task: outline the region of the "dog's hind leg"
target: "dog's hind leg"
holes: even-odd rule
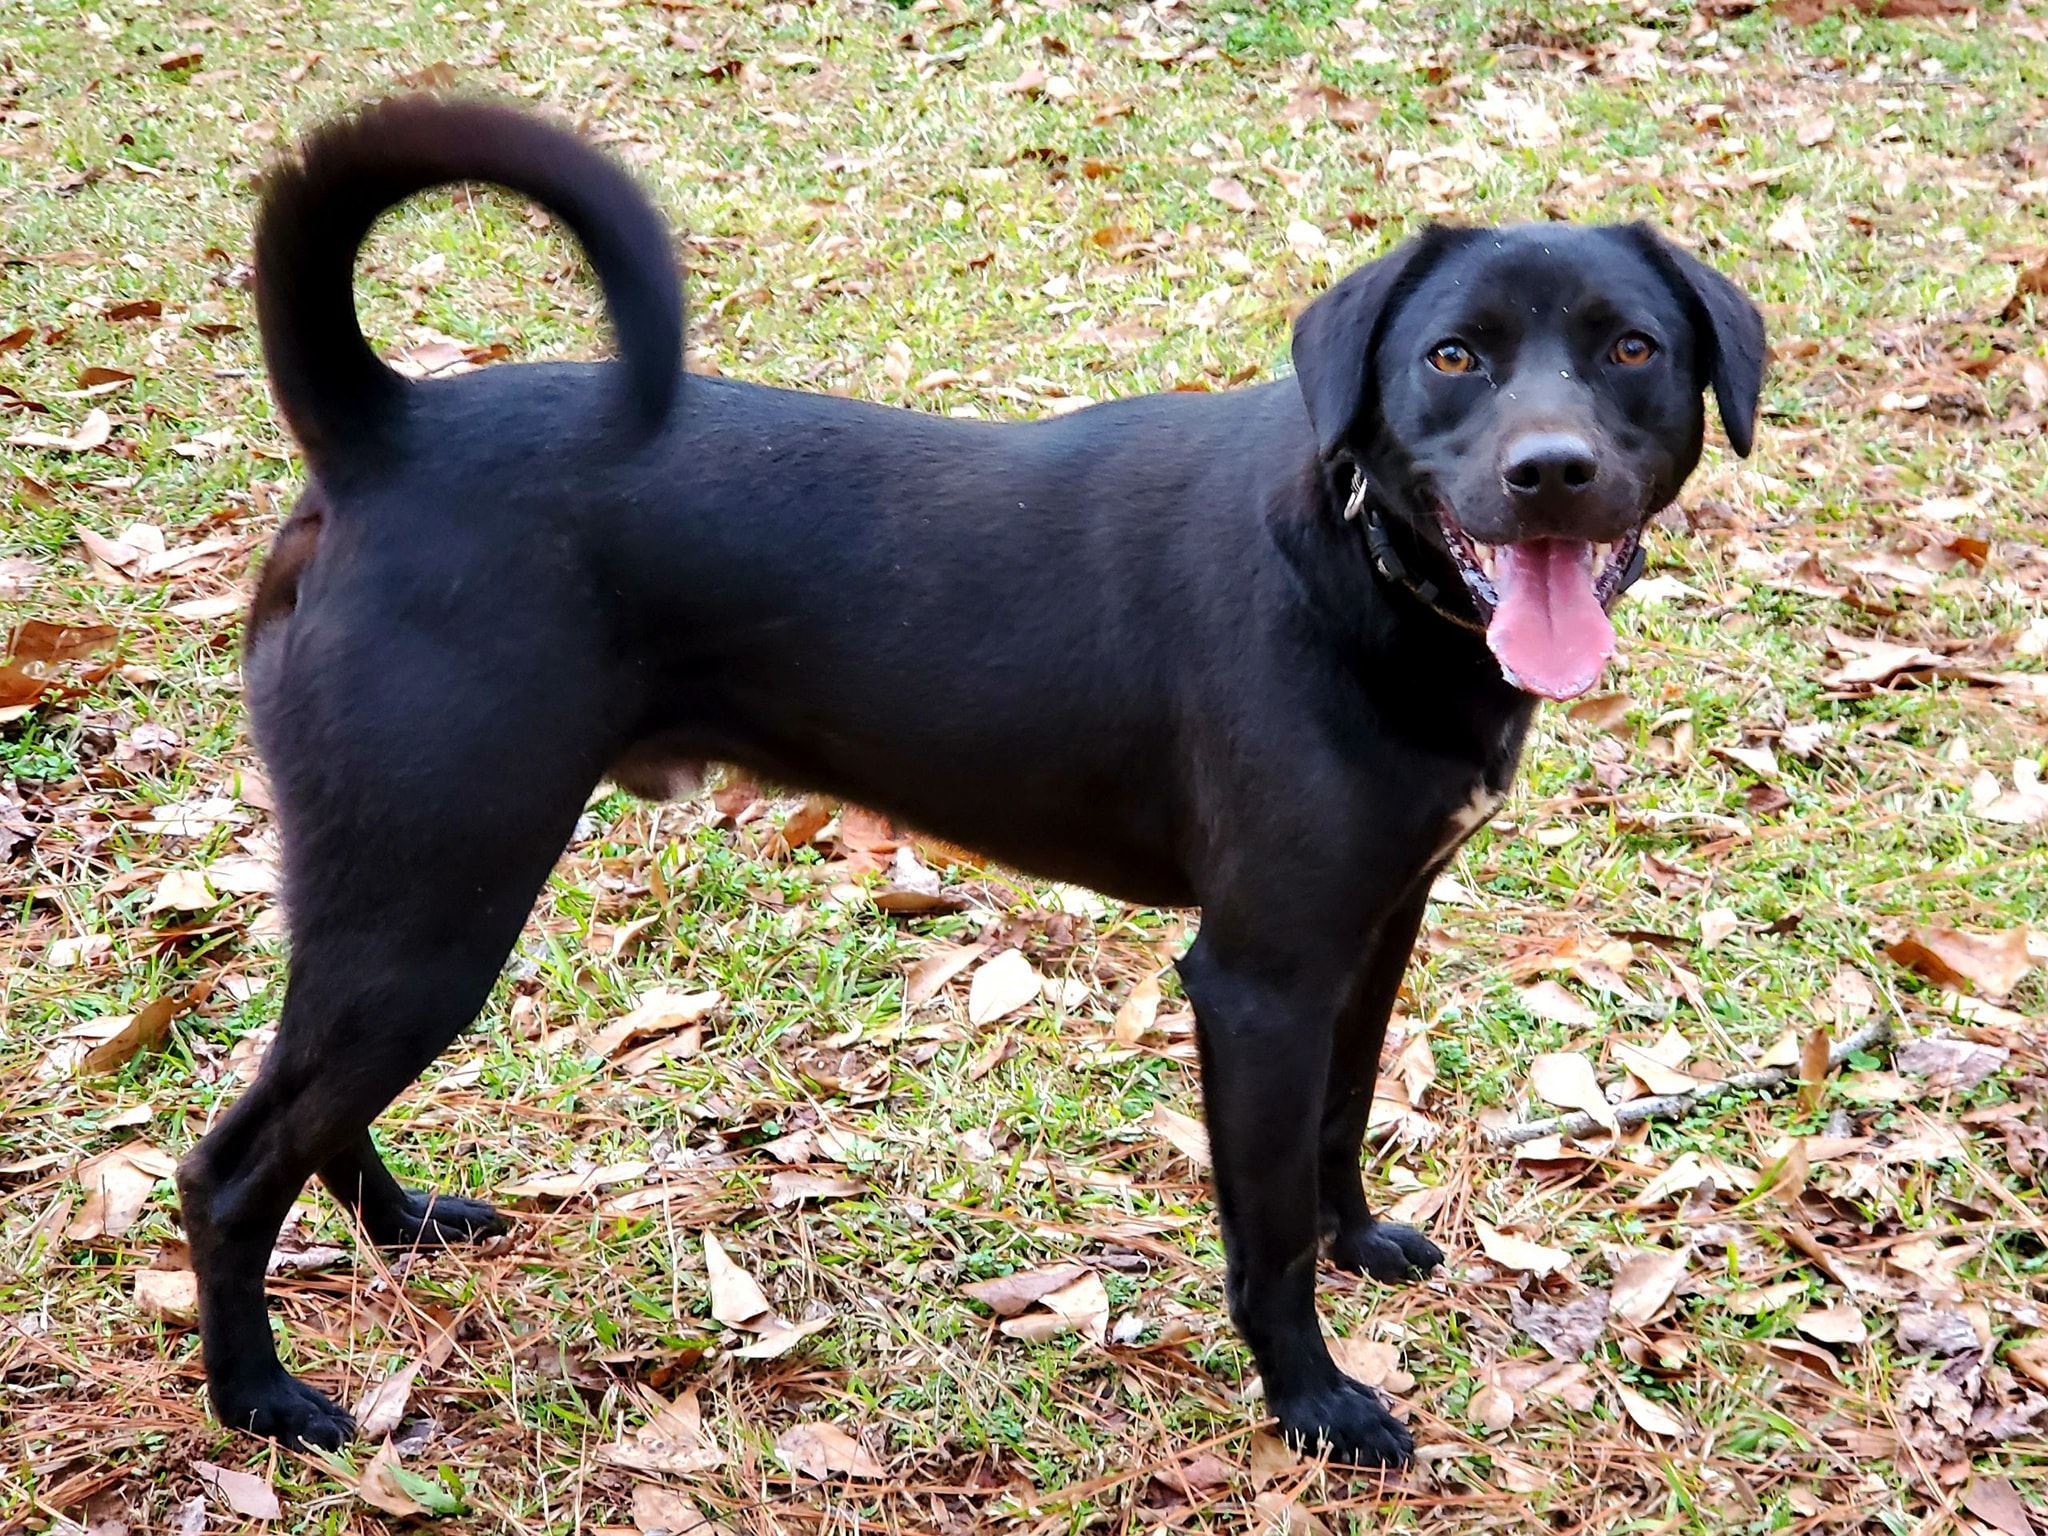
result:
[[[509,1224],[487,1203],[466,1198],[405,1189],[387,1169],[367,1129],[353,1144],[321,1167],[318,1175],[333,1195],[354,1212],[368,1237],[379,1246],[397,1249],[435,1247],[481,1239],[505,1232]]]
[[[318,1172],[356,1202],[374,1236],[400,1239],[415,1221],[423,1237],[437,1207],[401,1190],[368,1147],[369,1124],[454,1038],[482,1005],[590,787],[580,766],[541,751],[518,756],[443,708],[440,732],[416,730],[417,716],[375,711],[352,738],[324,732],[306,743],[278,732],[284,751],[270,753],[286,839],[286,889],[294,941],[279,1033],[255,1082],[179,1167],[179,1189],[199,1287],[202,1342],[212,1405],[222,1423],[300,1445],[337,1446],[352,1430],[348,1416],[323,1395],[289,1377],[277,1359],[265,1310],[265,1266],[281,1222],[308,1179]],[[381,740],[377,722],[411,731],[408,744]],[[516,733],[538,723],[520,718],[502,722]]]
[[[1334,1034],[1322,1125],[1318,1182],[1322,1207],[1321,1223],[1334,1265],[1388,1282],[1411,1280],[1431,1272],[1444,1258],[1434,1243],[1413,1228],[1375,1219],[1364,1196],[1359,1165],[1387,1025],[1425,911],[1427,883],[1387,915],[1374,939],[1352,996]]]

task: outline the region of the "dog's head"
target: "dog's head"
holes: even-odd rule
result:
[[[1381,505],[1450,558],[1471,594],[1505,675],[1523,690],[1549,698],[1571,698],[1593,686],[1615,643],[1605,610],[1617,593],[1649,519],[1673,500],[1702,451],[1704,390],[1713,389],[1730,446],[1746,457],[1751,446],[1764,362],[1764,328],[1757,309],[1732,283],[1644,226],[1529,225],[1496,230],[1434,228],[1347,277],[1300,314],[1293,331],[1292,357],[1321,454],[1354,458]]]

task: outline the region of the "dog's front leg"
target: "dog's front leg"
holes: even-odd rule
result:
[[[1365,1198],[1360,1175],[1360,1159],[1388,1024],[1426,907],[1427,874],[1380,925],[1368,948],[1365,965],[1336,1025],[1322,1124],[1320,1173],[1321,1229],[1329,1241],[1330,1259],[1338,1268],[1393,1283],[1421,1278],[1442,1263],[1443,1253],[1425,1235],[1411,1227],[1376,1219]]]
[[[1179,965],[1197,1016],[1205,1100],[1227,1264],[1226,1293],[1231,1317],[1256,1356],[1269,1406],[1291,1440],[1351,1464],[1398,1467],[1413,1453],[1410,1434],[1371,1389],[1348,1378],[1335,1366],[1319,1328],[1314,1296],[1318,1256],[1320,1121],[1336,1014],[1352,985],[1351,966],[1338,956],[1313,957],[1232,938],[1229,923],[1206,921],[1201,936]]]

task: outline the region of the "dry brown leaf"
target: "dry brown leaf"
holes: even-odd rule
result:
[[[1614,1111],[1601,1088],[1591,1061],[1581,1053],[1558,1052],[1539,1055],[1531,1064],[1529,1078],[1532,1090],[1548,1103],[1561,1108],[1585,1112],[1609,1128],[1615,1127]]]
[[[1916,927],[1885,949],[1890,958],[1943,987],[1959,991],[1973,990],[1995,1001],[2004,1000],[2034,966],[2028,947],[2028,931],[2023,925],[1992,932],[1973,932],[1932,925]]]
[[[65,452],[86,452],[99,448],[110,439],[112,428],[111,420],[104,410],[94,408],[74,431],[70,433],[54,433],[31,430],[18,431],[6,440],[13,445]]]
[[[197,1004],[205,994],[203,988],[196,988],[182,995],[160,997],[147,1004],[115,1034],[97,1044],[79,1062],[79,1072],[88,1076],[114,1071],[138,1054],[159,1049],[168,1039],[172,1022]]]
[[[995,956],[977,969],[970,984],[968,1010],[969,1022],[978,1025],[990,1023],[1022,1010],[1039,996],[1044,981],[1020,950],[1010,949]]]
[[[409,1403],[414,1384],[423,1362],[414,1361],[392,1371],[362,1396],[353,1411],[359,1435],[366,1440],[377,1440],[389,1435],[397,1429]]]
[[[1827,1026],[1822,1025],[1810,1030],[1802,1043],[1799,1068],[1799,1104],[1809,1114],[1817,1109],[1825,1096],[1830,1064],[1831,1036]]]
[[[2036,1536],[2037,1527],[2028,1506],[2018,1493],[2010,1479],[2005,1477],[1987,1477],[1979,1475],[1972,1478],[1962,1494],[1962,1505],[1973,1515],[2008,1536]]]
[[[636,1483],[633,1490],[632,1515],[635,1526],[642,1536],[730,1536],[725,1527],[703,1514],[693,1502],[676,1492],[647,1483]]]
[[[781,1208],[807,1201],[847,1197],[861,1193],[864,1187],[859,1180],[795,1170],[781,1170],[771,1176],[767,1203],[772,1207]]]
[[[2027,1340],[2010,1346],[2004,1358],[2013,1369],[2040,1387],[2048,1388],[2048,1335]]]
[[[80,1243],[124,1234],[133,1226],[158,1182],[173,1176],[176,1162],[166,1153],[146,1141],[134,1141],[80,1163],[74,1175],[86,1192],[85,1205],[65,1229],[66,1238]]]
[[[1068,1332],[1078,1332],[1093,1343],[1101,1343],[1106,1335],[1109,1317],[1109,1300],[1101,1277],[1088,1270],[1070,1284],[1037,1297],[1039,1311],[1004,1320],[997,1326],[1005,1335],[1037,1343]]]
[[[1662,1314],[1689,1268],[1690,1249],[1657,1249],[1631,1251],[1615,1268],[1615,1276],[1611,1291],[1611,1312],[1614,1317],[1637,1326],[1646,1326]]]
[[[982,956],[989,946],[984,942],[947,947],[924,957],[911,966],[906,972],[904,1008],[906,1012],[914,1010],[939,993],[951,979]]]
[[[354,1484],[356,1494],[373,1507],[401,1519],[427,1514],[427,1508],[408,1493],[396,1473],[401,1464],[395,1443],[387,1438],[362,1469]]]
[[[1541,1276],[1561,1271],[1571,1263],[1571,1254],[1565,1250],[1544,1245],[1510,1233],[1503,1232],[1484,1222],[1475,1221],[1474,1226],[1482,1249],[1492,1262],[1503,1267]]]
[[[1700,948],[1711,951],[1738,929],[1741,920],[1733,910],[1725,908],[1714,908],[1702,912],[1699,919]]]
[[[1633,1422],[1645,1432],[1662,1437],[1674,1437],[1687,1433],[1687,1425],[1665,1406],[1624,1385],[1616,1384],[1615,1389],[1623,1408]]]
[[[2048,786],[2041,781],[2039,764],[2033,758],[2019,758],[2012,765],[2013,789],[2006,790],[1995,775],[1988,770],[1981,771],[1972,785],[1971,810],[1979,818],[2009,825],[2031,826],[2048,820]]]
[[[827,1421],[792,1425],[777,1437],[775,1449],[792,1471],[820,1480],[839,1475],[861,1478],[883,1478],[887,1470],[857,1439]]]
[[[705,1437],[696,1388],[690,1388],[672,1402],[663,1403],[649,1391],[642,1394],[654,1410],[647,1424],[598,1451],[598,1460],[606,1464],[659,1475],[688,1476],[712,1469],[724,1463],[725,1453]]]
[[[1779,1310],[1805,1295],[1807,1288],[1806,1281],[1789,1280],[1760,1288],[1746,1288],[1725,1293],[1719,1297],[1719,1306],[1737,1316],[1752,1317]]]
[[[1331,1536],[1330,1527],[1313,1512],[1277,1488],[1256,1495],[1252,1506],[1258,1517],[1257,1536]]]
[[[595,1167],[591,1169],[544,1175],[499,1188],[499,1195],[515,1199],[565,1199],[614,1185],[641,1179],[653,1170],[652,1163],[642,1160]]]
[[[1616,1041],[1609,1044],[1610,1055],[1653,1094],[1663,1095],[1688,1093],[1701,1086],[1704,1080],[1670,1065],[1657,1050],[1638,1047],[1626,1042]]]
[[[1521,989],[1519,996],[1522,1006],[1536,1018],[1577,1028],[1590,1027],[1598,1022],[1598,1015],[1556,981],[1547,979]]]
[[[1518,1410],[1514,1396],[1498,1385],[1489,1383],[1480,1387],[1468,1401],[1467,1411],[1470,1418],[1490,1432],[1499,1433],[1510,1427]]]
[[[716,1236],[707,1231],[702,1240],[713,1318],[729,1327],[744,1327],[771,1312],[770,1304],[759,1286],[749,1274],[732,1260]]]
[[[1197,1168],[1209,1168],[1212,1161],[1211,1150],[1206,1129],[1201,1122],[1161,1104],[1155,1104],[1144,1123],[1177,1149]]]
[[[224,1468],[205,1461],[194,1461],[191,1465],[205,1488],[235,1513],[250,1519],[268,1521],[280,1518],[281,1507],[268,1479],[250,1473]]]
[[[1161,1000],[1161,990],[1158,976],[1152,975],[1140,979],[1117,1012],[1113,1026],[1114,1037],[1122,1044],[1133,1045],[1139,1043],[1155,1022]]]
[[[1250,214],[1257,211],[1258,203],[1238,179],[1227,176],[1216,176],[1207,183],[1208,194],[1232,210],[1242,214]]]
[[[960,1288],[963,1294],[989,1307],[1001,1317],[1013,1317],[1024,1313],[1043,1296],[1072,1284],[1086,1272],[1083,1266],[1073,1263],[1064,1263],[1028,1271],[1022,1271],[967,1285]]]
[[[1801,254],[1814,254],[1817,250],[1817,244],[1807,223],[1802,206],[1796,202],[1791,203],[1765,229],[1766,238],[1773,244]]]
[[[1821,1343],[1853,1345],[1865,1342],[1869,1336],[1868,1325],[1861,1312],[1853,1306],[1844,1303],[1826,1308],[1804,1310],[1793,1318],[1794,1326],[1801,1332]]]
[[[657,989],[643,994],[630,1012],[602,1029],[593,1037],[591,1048],[597,1055],[610,1058],[634,1041],[651,1036],[673,1034],[698,1024],[718,1007],[723,998],[717,990],[688,993],[667,989]]]
[[[176,1326],[186,1327],[195,1326],[198,1319],[198,1283],[196,1274],[189,1270],[143,1269],[135,1274],[134,1293],[138,1308],[144,1316]]]
[[[148,907],[149,912],[183,912],[206,911],[219,904],[218,899],[208,885],[204,875],[197,870],[172,870],[163,875],[154,888]]]
[[[833,1325],[835,1320],[828,1315],[799,1324],[767,1327],[749,1344],[727,1351],[730,1358],[747,1359],[774,1359],[786,1354],[804,1339]]]

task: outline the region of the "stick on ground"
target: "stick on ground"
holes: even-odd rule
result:
[[[1685,1093],[1644,1097],[1614,1105],[1611,1118],[1623,1129],[1653,1119],[1680,1118],[1707,1103],[1742,1091],[1774,1092],[1798,1083],[1798,1068],[1787,1066],[1746,1071],[1719,1081],[1705,1083]],[[1508,1148],[1553,1135],[1577,1137],[1612,1129],[1608,1124],[1583,1111],[1500,1127],[1485,1132],[1485,1142],[1496,1148]],[[1837,1069],[1854,1053],[1890,1039],[1890,1021],[1881,1017],[1871,1020],[1829,1049],[1829,1071]]]

